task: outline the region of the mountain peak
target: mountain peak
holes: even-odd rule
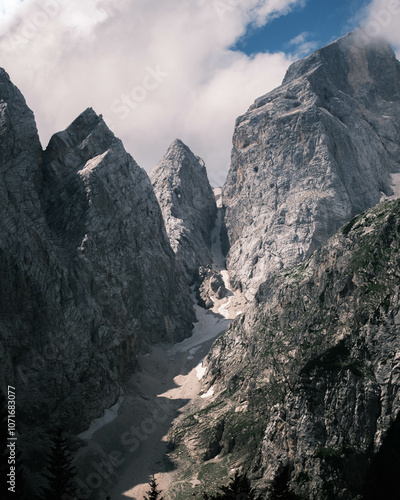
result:
[[[213,192],[209,183],[204,161],[198,157],[180,140],[176,139],[172,143],[163,159],[153,168],[149,175],[163,215],[168,235],[173,249],[185,267],[187,280],[191,283],[200,266],[205,266],[211,263],[210,243],[210,234],[214,224],[217,210]]]
[[[204,162],[201,158],[197,157],[185,143],[181,140],[177,138],[172,142],[167,151],[161,163],[163,163],[163,168],[165,168],[166,164],[164,161],[165,159],[168,163],[170,168],[175,168],[180,169],[183,165],[188,165],[194,168],[199,166],[204,168],[205,166]],[[183,161],[186,159],[188,162]]]
[[[63,168],[57,168],[57,177],[62,177],[70,172],[82,167],[88,160],[97,157],[112,148],[119,148],[122,152],[123,146],[120,140],[116,138],[112,131],[108,128],[101,115],[97,115],[95,111],[90,107],[85,110],[64,130],[55,134],[52,136],[45,152],[46,163],[50,164],[54,159],[59,167],[63,164]],[[68,160],[64,157],[66,153],[68,156]],[[75,152],[71,156],[71,151]],[[59,161],[62,157],[63,161]]]
[[[351,94],[360,89],[364,89],[366,84],[373,82],[379,93],[385,97],[389,97],[399,92],[400,65],[389,43],[381,37],[369,37],[361,27],[326,46],[319,49],[305,58],[294,63],[289,67],[283,81],[283,85],[289,84],[299,78],[306,78],[315,82],[323,78],[334,84],[337,88]]]
[[[390,174],[400,171],[398,134],[400,103],[400,65],[389,45],[383,40],[360,41],[362,32],[355,31],[291,65],[281,86],[256,100],[247,112],[237,120],[233,142],[232,163],[224,189],[224,199],[228,232],[231,245],[227,266],[232,266],[231,280],[238,288],[243,287],[250,298],[261,281],[281,267],[294,264],[306,258],[348,219],[378,203],[383,193],[389,197],[392,193]]]
[[[6,80],[4,81],[10,81],[10,78],[8,74],[5,70],[4,68],[0,67],[0,81]]]
[[[171,144],[169,148],[170,149],[174,148],[185,149],[189,149],[187,145],[183,143],[183,141],[178,138],[176,138]]]
[[[7,72],[2,68],[0,68],[0,99],[2,111],[0,118],[0,131],[2,139],[2,154],[8,151],[10,155],[10,159],[14,162],[16,168],[22,168],[27,165],[22,161],[22,157],[28,156],[30,152],[34,151],[37,155],[41,148],[33,113],[28,106],[24,97],[17,87],[12,82]],[[17,145],[14,148],[8,149],[11,144]]]
[[[93,121],[99,121],[102,117],[95,112],[92,107],[88,107],[75,119],[73,123],[78,120],[84,120],[88,122]]]
[[[67,128],[65,131],[70,134],[75,134],[81,137],[85,136],[86,137],[89,135],[98,127],[102,128],[102,133],[107,133],[108,138],[115,136],[108,127],[104,121],[102,115],[98,115],[91,107],[89,107],[81,113]]]

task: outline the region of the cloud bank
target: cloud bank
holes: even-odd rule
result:
[[[287,14],[294,8],[305,4],[305,0],[120,0],[116,2],[107,0],[0,0],[0,62],[23,93],[35,114],[42,143],[45,148],[52,133],[63,129],[85,109],[90,106],[100,113],[138,163],[148,170],[159,161],[174,138],[180,138],[198,155],[205,160],[213,185],[222,185],[230,162],[231,140],[236,117],[245,112],[254,100],[279,85],[291,60],[314,47],[305,31],[292,41],[291,49],[296,48],[295,55],[262,53],[250,57],[231,48],[250,27],[263,26],[275,17]],[[373,0],[367,10],[359,15],[367,23],[371,31],[386,36],[394,46],[400,47],[399,20],[400,0]]]
[[[32,0],[16,1],[0,0],[0,63],[23,93],[35,114],[42,143],[45,148],[52,133],[63,129],[89,105],[100,113],[139,164],[148,170],[160,160],[171,142],[179,136],[195,153],[205,159],[211,181],[216,185],[224,181],[230,158],[231,140],[235,118],[247,110],[253,100],[280,84],[291,58],[283,53],[261,53],[251,57],[230,49],[250,25],[261,26],[276,16],[286,14],[305,0],[120,0],[116,2],[109,0]]]
[[[371,39],[378,37],[383,37],[391,44],[396,52],[397,58],[400,59],[400,0],[373,0],[364,12],[360,15],[360,24],[364,24],[364,33]]]

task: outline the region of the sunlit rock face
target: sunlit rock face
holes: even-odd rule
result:
[[[400,200],[384,202],[350,221],[301,264],[279,271],[260,286],[253,303],[214,344],[204,363],[204,392],[212,388],[213,394],[202,408],[187,408],[170,433],[170,440],[182,477],[194,472],[202,479],[201,489],[213,492],[213,485],[203,481],[203,474],[217,463],[225,463],[227,468],[240,467],[248,471],[262,498],[270,498],[273,480],[302,498],[317,500],[324,498],[344,500],[387,498],[396,497],[400,461],[398,453],[400,410],[400,270]]]
[[[205,165],[202,159],[194,155],[188,147],[179,140],[175,140],[169,148],[167,153],[158,165],[153,168],[149,175],[162,211],[167,232],[173,249],[184,270],[187,281],[191,284],[198,276],[199,266],[207,266],[212,264],[211,246],[211,232],[214,226],[217,214],[217,209],[214,194],[209,182]]]
[[[391,174],[400,172],[400,65],[389,45],[385,41],[375,39],[366,44],[361,32],[356,31],[291,65],[281,86],[270,93],[256,100],[247,113],[237,119],[233,140],[232,163],[223,192],[226,209],[226,222],[231,248],[227,259],[233,285],[244,290],[250,300],[258,287],[272,272],[304,260],[343,224],[356,214],[375,205],[384,195],[392,195]]]
[[[380,201],[397,193],[392,184],[400,171],[400,65],[387,43],[376,40],[367,45],[361,43],[357,31],[291,65],[281,87],[259,99],[236,123],[231,167],[224,190],[225,219],[231,246],[228,256],[228,268],[232,283],[247,294],[248,303],[243,312],[214,344],[202,365],[204,390],[212,388],[213,394],[200,409],[188,408],[170,431],[170,440],[182,477],[200,478],[202,490],[215,491],[214,485],[202,479],[219,466],[247,471],[262,498],[270,498],[274,485],[301,498],[353,500],[396,497],[398,491],[400,398],[399,358],[400,302],[399,291],[400,201]]]

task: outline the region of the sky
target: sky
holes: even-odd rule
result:
[[[92,107],[124,143],[126,149],[143,168],[150,170],[163,156],[174,139],[179,138],[205,160],[210,180],[214,186],[222,185],[229,167],[235,119],[246,111],[256,98],[272,90],[280,84],[290,63],[345,34],[361,24],[365,24],[369,37],[385,36],[398,52],[400,45],[400,0],[118,0],[0,0],[0,63],[24,95],[30,108],[34,111],[41,141],[44,149],[52,134],[66,128],[86,107]]]

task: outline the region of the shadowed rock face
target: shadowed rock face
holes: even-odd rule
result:
[[[211,232],[214,226],[217,213],[215,198],[207,176],[207,172],[203,160],[195,156],[186,145],[179,140],[175,140],[162,160],[149,174],[162,211],[167,232],[170,239],[171,245],[184,269],[187,282],[191,284],[197,276],[199,267],[212,264],[211,247]]]
[[[193,317],[192,306],[187,287],[183,284],[176,270],[175,256],[170,246],[159,207],[148,176],[125,151],[122,144],[93,110],[87,109],[64,131],[54,135],[44,153],[40,146],[33,115],[3,69],[0,74],[1,180],[0,279],[1,383],[17,386],[20,425],[56,422],[73,432],[83,430],[89,421],[114,403],[120,392],[119,381],[134,368],[136,354],[144,344],[163,340],[178,341],[190,335]]]
[[[292,65],[289,69],[281,87],[256,100],[247,113],[237,120],[233,141],[232,163],[224,189],[224,202],[226,206],[226,222],[231,248],[228,257],[228,264],[233,284],[246,290],[249,299],[254,295],[259,285],[273,272],[285,266],[304,260],[343,224],[356,214],[375,205],[383,195],[392,195],[390,173],[400,172],[400,65],[387,42],[375,40],[368,45],[361,44],[360,32],[356,31]]]

